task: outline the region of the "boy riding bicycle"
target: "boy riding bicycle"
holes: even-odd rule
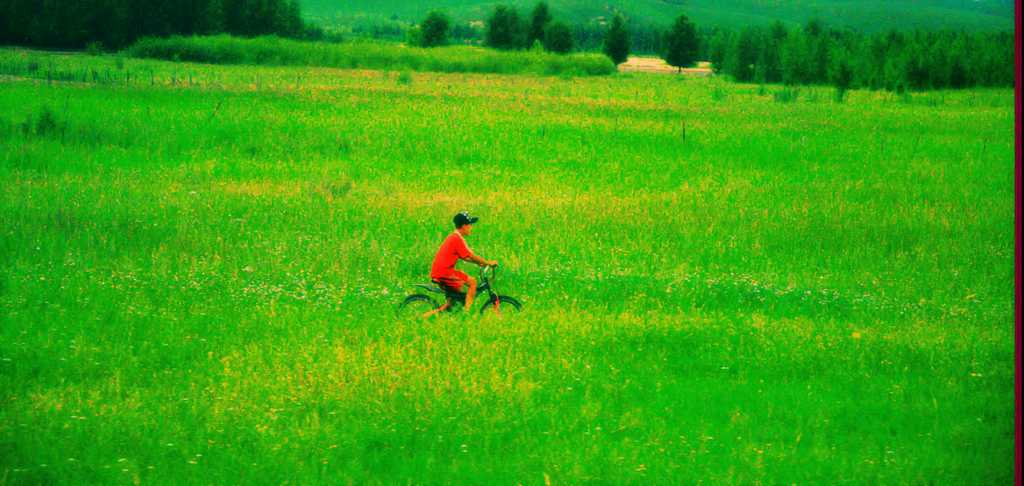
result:
[[[482,266],[497,266],[498,262],[494,260],[486,260],[474,254],[468,247],[464,238],[470,235],[473,224],[477,222],[479,218],[471,216],[464,211],[455,215],[453,219],[455,231],[448,236],[441,245],[435,257],[431,268],[430,277],[433,282],[443,287],[456,292],[462,292],[464,287],[468,287],[466,291],[465,310],[469,312],[476,294],[477,284],[476,280],[465,273],[454,268],[459,259],[472,262]],[[428,316],[447,309],[451,302],[447,302],[440,308],[426,314]]]

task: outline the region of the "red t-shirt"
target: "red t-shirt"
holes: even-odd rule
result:
[[[431,269],[430,275],[431,279],[436,279],[448,276],[453,271],[458,260],[466,258],[470,255],[470,251],[466,244],[462,235],[457,232],[453,232],[444,241],[440,247],[434,259]]]

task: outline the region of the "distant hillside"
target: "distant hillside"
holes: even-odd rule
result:
[[[892,1],[808,0],[550,0],[549,4],[557,17],[576,23],[595,21],[619,11],[636,23],[666,25],[680,12],[684,12],[700,25],[734,28],[752,24],[761,25],[777,20],[792,24],[804,22],[813,17],[820,18],[829,25],[852,28],[866,32],[894,29],[1010,30],[1014,28],[1013,0],[898,0]],[[535,2],[531,0],[518,0],[503,2],[480,0],[304,0],[305,14],[313,19],[329,24],[355,18],[373,18],[418,21],[431,9],[440,9],[459,21],[483,20],[498,3],[514,4],[525,14]]]

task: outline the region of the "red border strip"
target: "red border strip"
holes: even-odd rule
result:
[[[1015,307],[1015,343],[1016,368],[1015,425],[1015,482],[1018,486],[1022,484],[1022,450],[1021,446],[1022,406],[1022,391],[1021,384],[1022,374],[1021,359],[1022,337],[1022,268],[1021,264],[1022,252],[1022,155],[1021,144],[1024,140],[1021,135],[1021,0],[1015,0],[1015,65],[1016,69],[1015,98],[1015,134],[1016,138],[1015,149],[1016,158],[1015,169],[1015,207],[1015,244],[1016,248],[1015,269],[1016,278]]]

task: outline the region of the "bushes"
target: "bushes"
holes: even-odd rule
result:
[[[785,87],[778,90],[773,93],[773,98],[776,103],[792,103],[798,100],[799,96],[799,88],[795,87]]]
[[[526,51],[504,52],[482,48],[463,46],[451,46],[427,49],[372,42],[354,42],[338,44],[297,41],[272,37],[245,39],[222,35],[209,37],[173,37],[164,39],[144,38],[125,51],[134,57],[220,64],[291,65],[346,68],[411,70],[417,71],[495,73],[516,74],[521,73],[555,75],[603,75],[615,72],[615,67],[606,57],[596,54],[580,54],[564,55]]]
[[[43,105],[39,110],[38,114],[34,116],[30,116],[21,126],[23,134],[28,137],[52,137],[63,136],[66,130],[66,123],[60,120],[53,110],[48,106]]]

